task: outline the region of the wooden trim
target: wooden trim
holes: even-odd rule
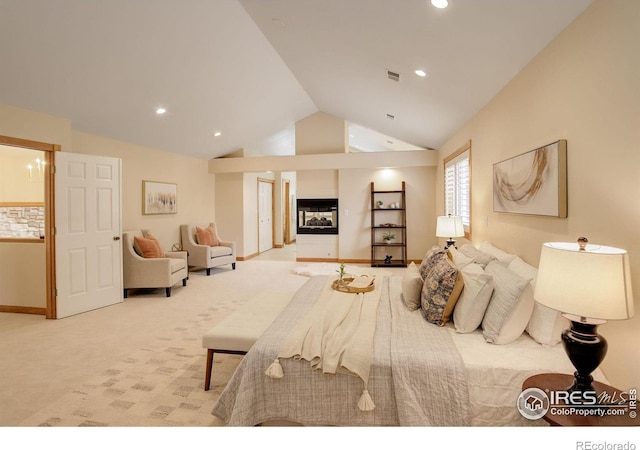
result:
[[[55,152],[61,151],[61,146],[57,144],[52,144],[29,140],[0,135],[0,145],[4,145],[34,150],[43,151],[46,164],[49,169],[44,171],[45,177],[44,187],[45,191],[44,195],[45,199],[44,205],[45,209],[45,233],[44,240],[46,247],[45,254],[46,252],[46,285],[45,290],[46,304],[46,308],[35,308],[35,310],[43,310],[47,319],[57,319],[56,309],[55,284],[56,277],[55,256],[55,243],[53,230],[55,226],[55,197],[54,193],[55,173]],[[16,311],[20,312],[32,313],[27,311]],[[38,312],[32,312],[35,314],[41,314]]]
[[[0,135],[0,145],[5,145],[15,147],[19,147],[28,149],[44,151],[46,152],[59,151],[61,146],[55,144],[51,144],[23,139]]]
[[[236,259],[239,261],[245,261],[252,258],[259,256],[259,253],[255,253],[242,257],[237,256]]]
[[[444,166],[445,165],[450,161],[454,159],[459,156],[466,151],[471,149],[471,145],[472,141],[470,140],[462,146],[457,150],[443,159]]]
[[[340,262],[338,258],[296,258],[296,262],[336,262],[336,263]]]
[[[15,306],[4,305],[0,305],[0,312],[7,313],[17,313],[39,315],[46,315],[46,308],[37,307]]]
[[[10,243],[31,244],[36,244],[45,243],[45,239],[35,238],[10,238],[6,237],[8,238],[0,238],[0,243]]]
[[[357,264],[367,264],[367,265],[371,263],[371,260],[369,259],[339,259],[338,263],[339,261],[340,263]]]
[[[284,190],[283,199],[284,197],[284,244],[291,244],[291,231],[290,227],[291,217],[290,192],[290,180],[283,180]]]
[[[0,207],[41,207],[45,206],[45,202],[0,202]]]
[[[54,152],[47,152],[45,155],[46,166],[50,169],[45,171],[45,239],[46,247],[46,301],[47,309],[46,319],[57,319],[57,296],[54,294],[57,292],[56,281],[56,259],[55,236],[54,230],[56,225],[55,222],[55,173],[56,169]]]
[[[284,248],[284,244],[275,244],[274,243],[273,248],[277,249],[282,248]]]

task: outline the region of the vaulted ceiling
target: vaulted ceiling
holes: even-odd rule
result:
[[[294,122],[320,110],[353,123],[353,147],[365,150],[394,141],[395,149],[438,148],[517,74],[540,51],[593,1],[583,0],[450,0],[447,9],[436,9],[426,0],[120,0],[98,1],[74,0],[0,0],[0,102],[70,119],[74,129],[150,147],[207,159],[244,149],[251,154],[292,154]],[[399,75],[399,81],[390,80],[387,70]],[[426,71],[426,77],[415,76],[416,68]],[[158,107],[167,108],[164,115],[155,114]]]

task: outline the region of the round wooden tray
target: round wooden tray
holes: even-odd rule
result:
[[[339,286],[339,280],[335,280],[332,285],[333,289],[340,292],[349,293],[358,293],[371,292],[376,288],[374,283],[368,286],[363,288],[355,287],[349,287],[348,283],[352,282],[355,279],[352,277],[345,277],[342,279],[348,284]]]

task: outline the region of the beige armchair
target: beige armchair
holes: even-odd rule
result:
[[[172,252],[164,252],[164,257],[152,257],[146,258],[138,254],[134,248],[135,236],[143,237],[148,236],[148,230],[123,231],[123,276],[124,298],[127,298],[129,289],[144,288],[165,288],[166,297],[171,297],[171,287],[182,280],[182,286],[186,286],[188,277],[188,268],[187,255],[186,251]]]
[[[192,225],[180,225],[182,249],[188,252],[188,259],[190,267],[202,267],[206,269],[207,276],[209,276],[211,268],[223,265],[231,264],[234,271],[236,263],[236,246],[235,242],[222,240],[217,237],[219,244],[218,246],[211,246],[198,244],[197,238],[196,227]],[[216,227],[212,222],[210,225]]]

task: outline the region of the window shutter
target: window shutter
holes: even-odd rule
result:
[[[445,163],[445,213],[462,217],[463,224],[466,232],[470,232],[470,214],[471,210],[470,199],[470,151],[467,150],[451,160]]]

